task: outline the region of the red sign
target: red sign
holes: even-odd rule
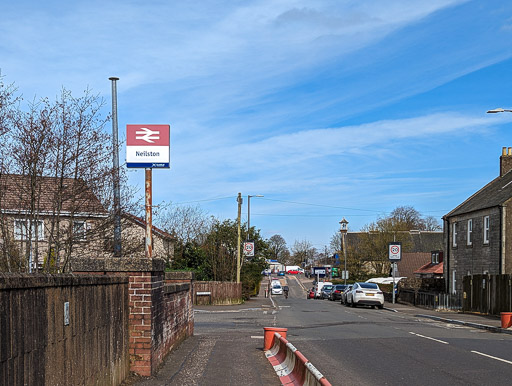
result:
[[[127,146],[169,146],[170,143],[169,138],[169,125],[140,125],[128,124],[127,127]]]

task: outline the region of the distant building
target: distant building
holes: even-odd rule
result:
[[[447,292],[458,293],[462,292],[462,280],[464,276],[478,274],[512,274],[512,210],[510,210],[512,202],[512,148],[503,148],[500,160],[500,175],[443,217],[446,286]]]
[[[414,272],[422,266],[431,261],[431,252],[434,250],[439,250],[443,248],[443,231],[427,231],[411,230],[396,232],[401,234],[401,239],[405,235],[407,241],[402,253],[402,260],[397,263],[397,269],[396,276],[411,278],[415,277]],[[372,235],[372,233],[360,232],[349,232],[347,235],[347,250],[357,250],[363,234]],[[363,257],[362,258],[365,263],[366,270],[371,272],[371,259]],[[384,272],[373,272],[371,273],[380,273],[384,274]],[[385,274],[391,273],[386,270]]]

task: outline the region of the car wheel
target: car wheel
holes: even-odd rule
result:
[[[378,305],[378,309],[383,309],[383,305]]]
[[[354,303],[352,299],[351,306],[353,308],[357,307],[356,306],[355,301]]]

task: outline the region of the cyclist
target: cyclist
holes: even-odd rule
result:
[[[288,286],[284,286],[283,289],[283,291],[285,298],[288,298],[288,294],[289,290]]]

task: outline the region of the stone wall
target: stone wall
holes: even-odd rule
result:
[[[98,385],[118,385],[129,374],[128,329],[128,279],[121,277],[74,275],[9,274],[0,273],[0,385]],[[66,302],[69,307],[69,319],[65,314]]]

